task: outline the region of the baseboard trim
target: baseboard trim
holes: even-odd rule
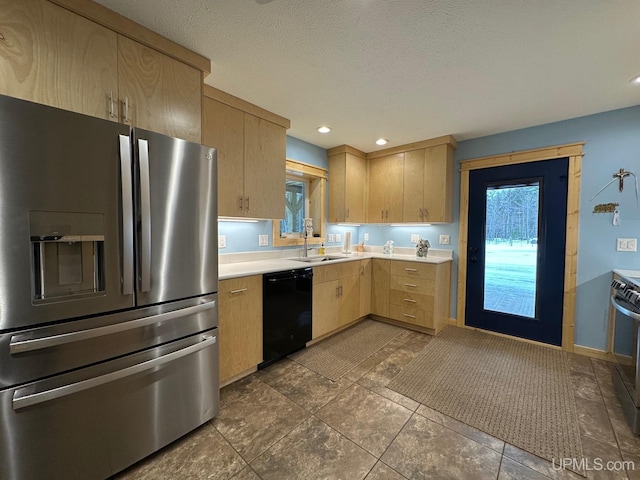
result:
[[[610,362],[616,363],[616,360],[614,356],[611,352],[607,352],[603,350],[593,348],[574,344],[574,353]]]

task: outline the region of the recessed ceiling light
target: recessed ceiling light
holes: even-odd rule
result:
[[[633,77],[630,81],[630,83],[635,84],[640,84],[640,75],[639,75],[635,77]]]
[[[320,133],[324,133],[322,134],[329,133],[331,130],[331,128],[327,126],[320,126],[322,127],[318,127],[317,131]]]
[[[388,140],[383,138],[377,139],[375,143],[378,145],[386,145],[388,142]]]

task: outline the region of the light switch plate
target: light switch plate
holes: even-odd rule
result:
[[[449,245],[450,243],[450,235],[439,235],[439,244],[444,245]]]
[[[369,241],[369,233],[364,233],[364,241]]]
[[[218,248],[226,248],[226,235],[218,235]]]
[[[259,235],[259,246],[268,246],[268,235]]]
[[[637,250],[637,238],[617,238],[617,242],[616,249],[617,251],[636,252]]]
[[[327,242],[329,243],[333,243],[334,241],[334,234],[327,234]]]
[[[418,243],[420,239],[420,235],[418,234],[411,234],[410,238],[410,242],[416,244]]]
[[[335,235],[335,241],[337,242],[341,242],[342,240],[342,235],[338,233],[336,234]]]

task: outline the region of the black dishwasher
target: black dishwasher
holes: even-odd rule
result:
[[[304,268],[273,273],[263,275],[263,362],[258,365],[258,369],[264,368],[291,353],[304,348],[306,344],[312,337],[312,288],[313,272],[312,268]]]

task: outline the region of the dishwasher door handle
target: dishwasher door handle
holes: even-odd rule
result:
[[[269,278],[268,281],[273,283],[286,281],[294,279],[305,278],[311,279],[313,275],[296,275],[294,276],[278,278]]]

